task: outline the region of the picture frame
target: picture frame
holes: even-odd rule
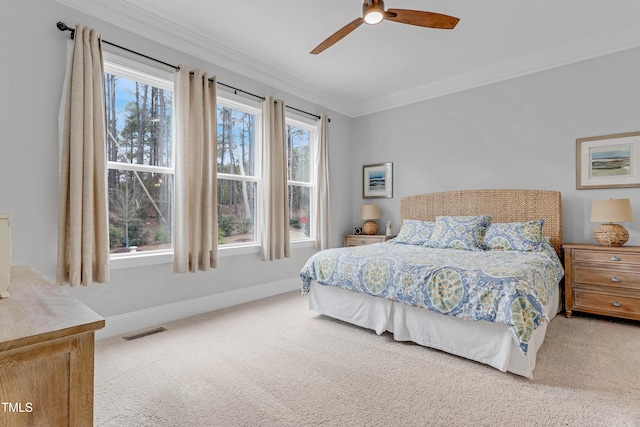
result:
[[[385,163],[363,165],[362,192],[362,196],[364,199],[375,198],[393,198],[393,163],[389,162]]]
[[[576,189],[595,189],[640,187],[640,132],[633,132],[585,138],[576,139]]]

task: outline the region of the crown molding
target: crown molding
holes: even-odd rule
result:
[[[343,108],[351,102],[334,93],[328,88],[322,88],[311,82],[305,81],[294,75],[248,56],[241,52],[226,46],[217,41],[205,37],[185,27],[180,26],[159,15],[154,14],[127,0],[114,0],[98,4],[93,2],[89,3],[84,0],[53,0],[56,2],[153,41],[211,63],[280,90],[285,91],[304,100],[324,107],[348,116],[353,116],[349,108]]]
[[[626,28],[560,45],[540,53],[525,56],[434,82],[402,92],[359,102],[336,93],[329,88],[322,87],[258,60],[219,42],[205,37],[138,6],[132,0],[114,0],[98,3],[81,0],[53,0],[59,3],[161,44],[214,64],[279,90],[284,91],[307,101],[353,118],[407,105],[518,77],[567,65],[634,48],[640,47],[640,27]]]
[[[515,78],[572,64],[631,49],[640,47],[640,27],[612,31],[604,36],[592,37],[557,46],[552,49],[536,54],[529,55],[500,63],[464,74],[454,76],[403,92],[384,97],[374,99],[361,103],[355,107],[352,117],[362,116],[411,104]]]

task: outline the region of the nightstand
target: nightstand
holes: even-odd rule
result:
[[[361,246],[366,245],[383,242],[392,238],[396,236],[374,235],[344,235],[344,247]]]
[[[565,270],[565,301],[566,317],[570,317],[574,311],[631,319],[640,320],[640,246],[607,247],[590,244],[564,244]]]

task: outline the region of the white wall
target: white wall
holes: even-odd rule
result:
[[[65,67],[65,51],[69,33],[62,33],[55,27],[58,20],[73,26],[79,22],[97,29],[104,39],[173,64],[186,64],[192,68],[200,68],[218,76],[219,81],[262,95],[271,95],[285,99],[288,105],[318,114],[327,113],[331,119],[330,128],[331,179],[335,190],[332,195],[335,230],[333,241],[340,246],[342,231],[350,227],[351,205],[351,188],[342,188],[337,183],[348,181],[351,164],[349,151],[351,119],[216,66],[213,60],[209,62],[188,56],[47,0],[3,0],[0,7],[4,22],[0,29],[0,56],[3,60],[0,69],[0,212],[10,212],[14,265],[31,264],[51,279],[55,278],[57,238],[58,144],[58,110]],[[218,269],[204,273],[186,274],[173,274],[171,264],[118,270],[113,270],[111,283],[69,290],[102,316],[112,316],[175,302],[296,278],[303,264],[315,248],[293,249],[292,259],[272,262],[261,262],[257,254],[220,258]]]
[[[636,219],[640,219],[640,188],[622,189],[576,190],[576,138],[640,131],[640,48],[502,82],[355,119],[354,130],[354,168],[352,172],[356,194],[360,194],[361,164],[394,162],[394,199],[354,199],[352,223],[359,224],[358,209],[364,203],[378,202],[382,210],[381,225],[392,220],[396,234],[399,230],[399,203],[402,196],[450,190],[492,188],[543,189],[562,191],[564,242],[594,242],[592,236],[596,225],[589,222],[591,200],[605,198],[630,198]],[[624,225],[630,232],[629,244],[640,245],[640,226],[637,220]]]

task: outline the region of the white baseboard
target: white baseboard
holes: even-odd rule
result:
[[[300,279],[297,277],[255,286],[187,300],[105,318],[105,328],[96,331],[95,338],[101,339],[124,334],[160,325],[164,323],[216,310],[300,289]]]

